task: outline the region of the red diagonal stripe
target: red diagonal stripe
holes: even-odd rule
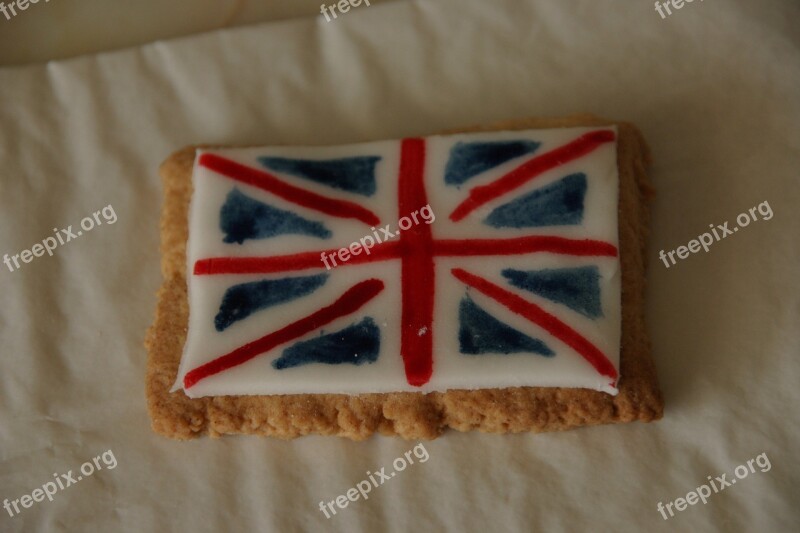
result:
[[[485,279],[458,268],[450,270],[456,278],[505,306],[512,311],[544,329],[557,338],[572,348],[585,359],[602,375],[616,380],[618,375],[617,371],[607,357],[601,351],[574,329],[540,307],[497,285]]]
[[[338,248],[320,251],[268,257],[215,257],[202,259],[195,262],[193,273],[197,275],[240,274],[273,273],[320,268],[326,268],[320,254],[336,254]],[[368,256],[363,249],[359,255],[350,257],[349,261],[341,262],[337,257],[337,267],[376,262],[398,258],[400,254],[398,241],[393,241],[380,244],[371,249]],[[327,263],[332,264],[329,258]]]
[[[551,169],[587,154],[591,152],[601,145],[614,140],[615,136],[614,131],[604,130],[596,130],[587,133],[565,145],[554,149],[529,160],[491,183],[471,189],[468,196],[450,215],[450,219],[457,222],[479,207],[517,188],[545,172]]]
[[[242,364],[259,355],[281,344],[288,342],[325,325],[340,317],[353,313],[383,290],[385,284],[377,279],[369,279],[359,283],[347,290],[344,294],[331,304],[283,328],[242,346],[227,354],[219,357],[188,372],[184,378],[184,388],[188,389],[203,379]]]
[[[516,255],[537,252],[546,252],[578,256],[602,256],[617,257],[617,248],[612,244],[602,241],[586,239],[580,240],[554,236],[528,236],[519,238],[499,239],[442,239],[433,241],[434,256],[474,256],[497,255]]]
[[[429,381],[433,370],[433,356],[432,331],[434,300],[434,266],[432,236],[429,224],[416,224],[401,233],[401,244],[403,252],[401,277],[402,289],[401,334],[401,353],[405,367],[407,382],[413,386],[421,386]],[[409,215],[427,205],[424,183],[425,140],[415,138],[402,140],[398,186],[399,202],[399,217]]]
[[[234,180],[263,189],[290,202],[339,218],[347,218],[359,220],[371,226],[379,225],[380,220],[373,212],[355,203],[323,196],[287,183],[267,172],[247,166],[214,154],[206,153],[200,156],[198,164]]]

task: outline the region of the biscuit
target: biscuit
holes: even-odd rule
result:
[[[615,396],[594,389],[558,387],[516,387],[428,392],[397,392],[350,394],[302,394],[188,397],[182,390],[169,392],[177,377],[189,321],[186,271],[189,207],[192,194],[192,172],[197,147],[189,147],[172,154],[160,167],[165,197],[161,217],[162,284],[153,325],[149,328],[145,343],[147,350],[146,393],[153,430],[160,435],[183,440],[206,434],[215,437],[227,434],[255,434],[288,439],[310,434],[336,435],[362,441],[376,432],[411,439],[434,439],[447,428],[497,433],[537,432],[563,430],[578,426],[659,419],[663,413],[663,402],[657,382],[644,320],[645,254],[649,220],[649,203],[654,193],[646,173],[651,157],[640,132],[631,124],[608,121],[586,115],[554,119],[531,118],[466,129],[457,132],[468,132],[578,127],[616,126],[619,185],[618,222],[622,304],[618,392]]]

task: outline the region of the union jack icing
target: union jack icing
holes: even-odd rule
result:
[[[616,131],[615,127],[490,132],[413,138],[330,147],[273,147],[198,151],[194,167],[187,250],[187,270],[190,314],[188,334],[175,387],[190,396],[428,391],[526,386],[587,388],[616,394],[619,375],[620,321],[620,268],[618,252],[618,180]]]

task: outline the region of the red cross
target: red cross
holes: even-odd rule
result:
[[[570,239],[554,236],[535,236],[501,239],[433,239],[430,224],[416,224],[401,233],[399,240],[383,242],[372,249],[370,254],[354,255],[341,267],[397,259],[401,260],[401,350],[408,383],[420,387],[429,381],[433,368],[433,317],[435,290],[435,257],[516,255],[537,252],[546,252],[577,256],[617,256],[617,247],[603,241]],[[360,308],[384,289],[384,283],[377,279],[369,279],[354,285],[333,302],[308,316],[187,372],[183,386],[187,389],[202,379],[241,364],[279,345],[300,337]],[[376,227],[381,222],[376,215],[359,204],[328,197],[288,184],[270,173],[241,164],[217,155],[207,153],[200,156],[198,164],[231,179],[260,188],[289,201],[334,217],[355,219]],[[608,130],[597,130],[583,135],[564,145],[530,159],[487,185],[473,188],[466,199],[450,214],[450,219],[457,222],[482,205],[514,190],[548,170],[589,153],[602,144],[615,140],[614,133]],[[579,353],[601,374],[615,381],[618,373],[606,356],[578,332],[544,309],[485,279],[461,269],[451,269],[451,275],[544,329]],[[321,254],[330,255],[338,248],[271,257],[217,257],[201,259],[194,264],[193,275],[276,273],[321,268]],[[425,139],[411,138],[402,140],[398,185],[398,218],[419,210],[428,204],[424,183]]]

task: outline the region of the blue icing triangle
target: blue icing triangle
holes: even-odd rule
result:
[[[308,340],[299,342],[284,350],[283,354],[272,363],[273,368],[280,370],[313,363],[334,364],[340,364],[347,363],[355,365],[359,365],[376,361],[379,355],[380,347],[380,331],[371,317],[366,317],[360,323],[352,325],[339,331]]]
[[[596,266],[588,266],[575,268],[547,269],[535,271],[524,271],[508,269],[502,271],[502,275],[507,278],[510,284],[548,299],[565,305],[577,312],[593,319],[602,316],[602,312],[600,299],[599,270]]]
[[[517,157],[534,152],[540,145],[540,143],[526,140],[505,141],[458,143],[451,148],[450,155],[445,171],[445,183],[449,185],[460,185],[477,175]]]
[[[534,339],[503,323],[491,315],[476,304],[466,295],[459,306],[459,316],[460,328],[459,333],[460,353],[473,355],[489,353],[506,354],[524,352],[530,352],[549,357],[556,355],[545,343],[538,339]]]
[[[220,211],[220,229],[225,233],[224,242],[241,244],[248,239],[259,239],[268,238],[283,234],[298,234],[307,235],[324,239],[330,238],[332,234],[321,222],[311,221],[291,212],[276,208],[249,197],[237,189],[233,189],[227,196],[226,200]]]
[[[515,228],[580,224],[583,218],[584,200],[587,188],[586,174],[576,173],[567,176],[549,185],[531,192],[493,210],[483,222],[496,228],[505,227]]]
[[[315,160],[278,157],[261,157],[257,160],[268,169],[307,179],[331,187],[366,196],[372,196],[376,190],[375,168],[377,163],[381,158],[377,156],[360,156],[326,160]]]
[[[215,318],[215,327],[217,331],[223,331],[237,321],[245,319],[254,312],[304,296],[313,292],[326,282],[328,274],[319,274],[319,275],[256,281],[235,285],[227,289],[223,297],[218,313]]]

